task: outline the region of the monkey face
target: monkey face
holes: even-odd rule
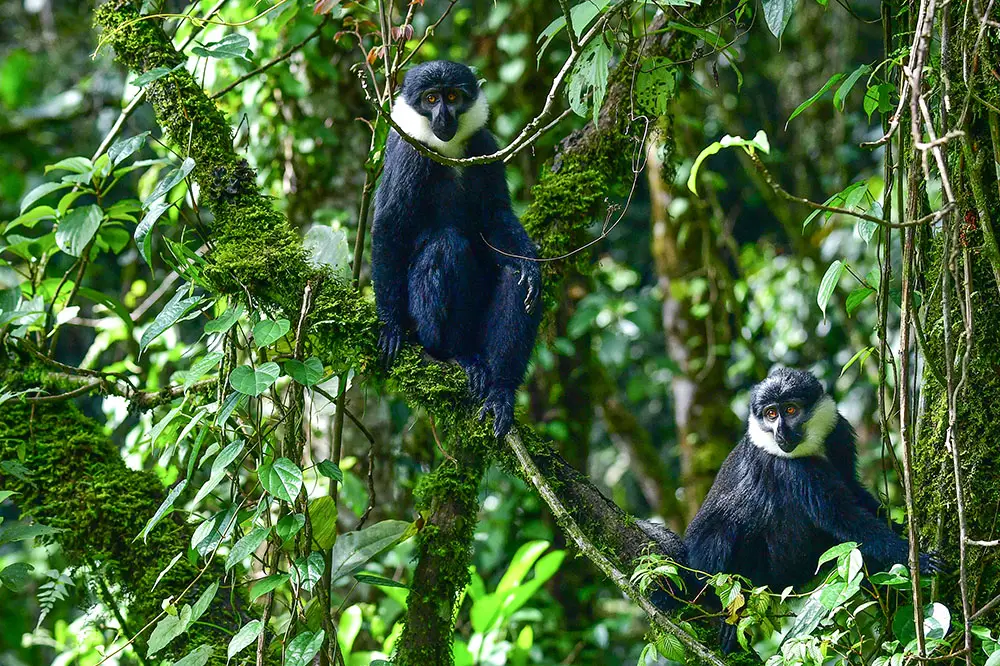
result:
[[[796,401],[788,401],[781,403],[772,403],[763,408],[761,416],[762,423],[772,434],[774,441],[783,452],[790,453],[802,442],[807,421],[802,405]]]
[[[836,405],[824,391],[818,380],[808,372],[781,368],[774,371],[751,392],[748,432],[753,443],[760,448],[778,457],[793,458],[825,454],[825,439],[836,423],[837,417]]]
[[[419,108],[420,113],[429,119],[431,130],[438,139],[444,142],[448,142],[456,135],[459,125],[459,117],[472,105],[465,92],[458,88],[442,87],[436,87],[424,91],[420,97]]]

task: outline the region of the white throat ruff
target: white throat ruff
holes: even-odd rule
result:
[[[748,417],[748,433],[753,444],[770,454],[784,458],[796,458],[812,456],[825,456],[825,440],[836,425],[838,414],[836,404],[830,396],[824,395],[813,409],[812,413],[805,425],[805,435],[802,442],[790,452],[783,451],[775,440],[772,432],[763,428],[752,414]]]
[[[419,113],[400,96],[395,99],[391,115],[394,122],[408,135],[423,144],[450,158],[463,158],[467,140],[487,123],[489,112],[489,108],[484,94],[481,91],[472,106],[458,117],[458,128],[454,137],[446,142],[439,139],[432,131],[429,119]]]

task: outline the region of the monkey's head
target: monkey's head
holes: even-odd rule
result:
[[[751,392],[748,428],[752,443],[775,456],[790,458],[825,455],[825,440],[836,424],[838,415],[836,405],[818,380],[810,372],[785,368],[775,368],[765,380],[755,386]]]
[[[466,141],[486,123],[489,112],[488,105],[473,71],[466,65],[448,61],[431,61],[413,67],[406,73],[398,96],[393,105],[392,118],[405,133],[424,144],[450,157],[458,157],[463,154]]]

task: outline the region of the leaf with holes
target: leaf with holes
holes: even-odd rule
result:
[[[635,91],[636,102],[639,109],[650,115],[659,117],[667,114],[669,101],[673,95],[676,85],[676,71],[672,62],[669,58],[657,57],[643,60],[636,78]]]
[[[55,235],[56,244],[62,251],[71,256],[79,257],[97,233],[104,216],[103,210],[98,205],[90,205],[73,209],[59,222]]]
[[[839,260],[835,260],[826,271],[821,281],[817,295],[817,303],[826,318],[826,309],[830,299],[847,265]]]
[[[296,464],[287,458],[280,458],[264,470],[261,480],[264,487],[270,494],[290,504],[298,495],[302,487],[302,472]]]
[[[609,69],[612,53],[610,47],[601,39],[595,39],[586,46],[574,68],[568,91],[569,103],[574,112],[583,117],[587,116],[588,107],[587,98],[592,94],[591,108],[593,121],[597,122],[607,89]]]
[[[281,375],[280,367],[274,362],[268,362],[255,369],[248,365],[239,366],[233,370],[230,376],[230,384],[238,392],[251,396],[258,396],[268,389]]]

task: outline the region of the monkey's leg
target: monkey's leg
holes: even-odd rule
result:
[[[525,311],[525,286],[519,282],[521,276],[513,267],[505,266],[500,271],[495,290],[484,320],[483,335],[483,352],[489,372],[489,382],[483,413],[492,412],[494,416],[494,434],[501,439],[513,423],[514,396],[523,379],[535,341],[541,316],[541,308],[536,308],[530,313]]]
[[[408,286],[409,312],[418,340],[432,356],[442,359],[454,358],[459,352],[463,338],[469,327],[462,322],[468,318],[469,289],[468,268],[472,260],[469,242],[456,229],[446,228],[429,236],[422,245],[410,265]]]

